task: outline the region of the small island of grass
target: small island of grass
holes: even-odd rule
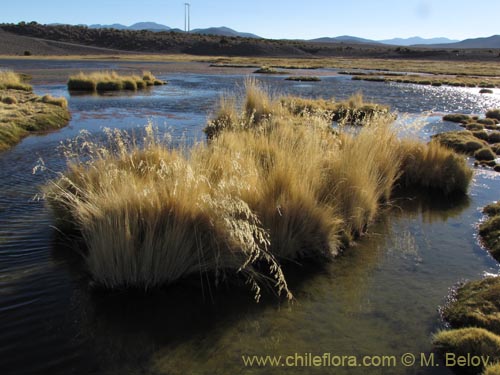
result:
[[[433,341],[437,352],[443,356],[447,353],[452,353],[459,355],[489,356],[488,363],[478,364],[467,369],[471,373],[481,373],[485,375],[498,374],[500,357],[500,277],[488,277],[482,280],[468,282],[459,286],[449,297],[449,301],[441,311],[444,320],[450,325],[452,329],[438,332],[434,337]],[[484,207],[483,212],[489,217],[479,225],[479,235],[483,244],[496,260],[500,260],[500,201]]]
[[[322,80],[318,77],[314,76],[289,76],[291,77],[287,77],[286,80],[290,81],[307,82],[318,82]]]
[[[103,72],[97,72],[85,73],[81,72],[78,74],[70,77],[67,84],[70,91],[100,92],[107,91],[119,91],[123,90],[134,91],[152,86],[164,85],[166,82],[158,79],[150,72],[143,72],[142,76],[134,75],[121,75],[113,71],[110,72],[107,71]]]
[[[274,69],[274,68],[266,66],[264,66],[253,72],[256,74],[274,74],[278,75],[282,74],[286,74],[287,72]]]
[[[23,138],[31,133],[56,129],[60,128],[66,125],[71,117],[67,107],[67,102],[65,98],[55,98],[49,95],[41,96],[35,95],[31,86],[23,81],[23,76],[17,73],[9,71],[0,71],[0,151],[3,151],[18,143]]]
[[[472,116],[464,114],[449,114],[444,116],[442,120],[458,123],[467,129],[462,131],[450,131],[434,135],[433,139],[446,146],[454,150],[474,157],[478,164],[493,167],[496,171],[500,171],[500,167],[495,161],[500,150],[499,144],[500,142],[500,133],[498,130],[498,118],[495,117],[500,115],[499,109],[491,109],[486,114],[486,118],[479,118],[479,116]]]

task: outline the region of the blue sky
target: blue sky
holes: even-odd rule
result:
[[[239,31],[250,32],[269,38],[302,38],[307,39],[326,36],[350,35],[372,39],[418,36],[427,37],[448,37],[454,39],[462,39],[499,34],[498,17],[500,13],[500,1],[496,0],[304,0],[244,0],[188,0],[191,4],[191,28],[204,28],[212,26],[227,26]],[[141,21],[152,21],[180,28],[184,28],[184,0],[87,0],[83,1],[61,0],[16,0],[4,2],[1,7],[0,22],[36,21],[40,23],[51,23],[86,24],[99,23],[103,24],[120,23],[128,25]]]

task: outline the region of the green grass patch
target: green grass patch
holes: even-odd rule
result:
[[[467,123],[465,126],[466,129],[470,131],[484,130],[485,128],[486,127],[482,124],[475,122],[470,122],[472,123]]]
[[[486,118],[491,118],[500,121],[500,109],[492,109],[486,112]]]
[[[442,331],[436,334],[432,340],[437,352],[443,357],[450,358],[451,352],[457,356],[483,356],[485,363],[480,363],[476,366],[454,366],[456,370],[463,373],[478,374],[482,372],[488,363],[491,364],[500,360],[500,336],[494,334],[484,329],[483,328],[465,328]]]
[[[486,220],[479,224],[479,234],[482,241],[485,246],[490,252],[494,258],[500,261],[500,203],[499,202],[485,207],[484,211],[488,216]]]
[[[484,88],[480,90],[479,93],[482,94],[493,94],[493,90],[486,88]]]
[[[465,124],[467,123],[471,120],[471,116],[464,114],[446,114],[448,115],[443,116],[443,120],[457,123]]]
[[[487,147],[487,143],[483,140],[476,137],[472,132],[466,130],[464,131],[452,131],[440,133],[433,136],[432,138],[441,144],[450,148],[458,152],[464,153],[469,155],[473,155],[477,150]]]
[[[490,147],[484,147],[480,149],[479,149],[474,152],[474,156],[476,160],[481,161],[491,161],[495,159],[495,154],[491,149]]]
[[[499,143],[500,143],[500,132],[498,131],[493,131],[488,134],[488,143],[492,144]]]
[[[496,277],[490,277],[482,280],[469,282],[459,287],[453,295],[450,302],[442,310],[443,317],[453,328],[474,327],[484,328],[496,334],[500,334],[500,278]],[[497,205],[498,212],[500,213],[500,206]]]
[[[37,96],[26,90],[22,91],[18,90],[0,90],[0,98],[10,98],[7,105],[4,100],[0,100],[0,151],[5,150],[16,144],[31,132],[45,131],[60,128],[68,123],[70,116],[67,106],[67,101],[63,98],[55,98],[49,95],[41,97]]]

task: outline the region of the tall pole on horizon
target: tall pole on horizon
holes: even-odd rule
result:
[[[185,7],[185,30],[186,32],[190,32],[190,3],[184,3]]]

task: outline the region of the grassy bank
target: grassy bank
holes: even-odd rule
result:
[[[22,81],[21,76],[13,72],[0,72],[0,151],[5,150],[18,143],[24,137],[34,132],[46,131],[63,127],[68,123],[70,116],[67,106],[67,101],[63,98],[54,98],[49,95],[42,96],[38,96],[32,93],[32,87]]]
[[[452,131],[446,132],[433,136],[434,140],[461,153],[474,156],[478,165],[483,165],[493,167],[496,171],[500,171],[500,166],[494,161],[500,153],[500,133],[498,124],[499,120],[495,117],[500,110],[494,109],[487,112],[485,118],[479,118],[479,116],[472,116],[464,114],[450,114],[443,117],[443,121],[449,121],[458,123],[467,129],[462,131]]]
[[[303,57],[297,58],[271,57],[238,57],[216,56],[200,56],[185,54],[128,54],[126,55],[114,55],[110,56],[96,55],[41,56],[24,57],[24,59],[41,60],[122,61],[186,62],[195,62],[208,63],[217,68],[225,67],[232,68],[258,68],[262,66],[267,66],[278,69],[300,69],[333,68],[348,70],[354,75],[364,70],[377,70],[383,73],[390,72],[422,73],[455,76],[500,77],[500,67],[497,61],[460,61],[460,63],[452,63],[447,60],[405,59],[338,57],[312,58]],[[1,58],[17,60],[18,56],[5,56]]]
[[[500,277],[490,277],[480,281],[469,282],[459,287],[450,298],[450,302],[442,310],[443,318],[450,324],[453,329],[440,331],[434,336],[434,344],[438,353],[444,356],[446,352],[461,355],[489,356],[489,361],[487,365],[470,366],[465,368],[457,368],[457,372],[465,372],[475,374],[496,374],[495,369],[499,369],[495,362],[500,362]]]
[[[479,228],[479,234],[482,241],[484,245],[496,260],[500,262],[500,201],[489,205],[485,207],[483,211],[487,216],[487,217],[484,221],[480,223]],[[500,298],[500,292],[499,295]]]
[[[122,90],[135,91],[148,87],[167,84],[166,82],[159,80],[150,72],[143,72],[142,76],[132,75],[121,75],[113,71],[107,72],[97,72],[85,73],[81,72],[78,74],[70,77],[67,84],[69,90],[74,91],[100,92],[105,91],[118,91]]]
[[[423,85],[440,86],[468,87],[491,88],[500,87],[500,78],[494,77],[480,77],[462,76],[431,74],[431,75],[399,74],[370,73],[370,74],[359,75],[359,74],[353,76],[352,80],[358,80],[378,82],[410,83]],[[483,93],[488,93],[488,91],[484,91]]]
[[[475,374],[481,373],[485,375],[498,374],[500,358],[500,277],[488,277],[482,280],[468,282],[458,287],[448,298],[449,302],[445,305],[441,312],[444,320],[453,328],[439,332],[434,336],[434,345],[440,354],[453,353],[459,355],[489,356],[489,363],[485,365],[473,366],[461,370],[466,370],[470,373]],[[484,207],[483,212],[489,217],[479,225],[479,235],[484,245],[496,260],[500,260],[500,201]]]
[[[312,112],[296,112],[279,97],[274,98],[251,79],[247,84],[246,97],[240,103],[230,98],[221,99],[220,106],[207,126],[210,140],[186,150],[172,149],[156,140],[149,126],[144,145],[128,141],[123,133],[109,131],[110,144],[100,145],[82,140],[92,150],[81,159],[73,157],[68,164],[68,171],[50,182],[46,188],[46,196],[61,229],[70,226],[80,232],[86,244],[85,260],[91,276],[100,285],[110,288],[137,287],[145,289],[174,282],[190,275],[200,275],[201,280],[238,280],[240,274],[251,283],[258,297],[261,285],[267,285],[290,297],[280,263],[305,258],[321,263],[331,259],[347,246],[352,238],[361,235],[376,217],[380,207],[389,203],[394,186],[417,187],[442,194],[465,194],[471,178],[471,172],[463,158],[436,143],[429,146],[415,141],[400,141],[391,129],[392,115],[369,117],[356,134],[344,131],[333,132],[330,119]]]

